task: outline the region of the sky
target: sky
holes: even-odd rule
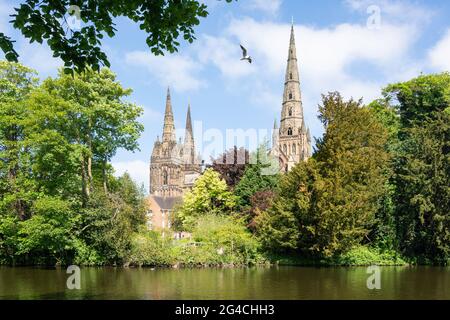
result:
[[[170,85],[177,137],[182,137],[188,103],[190,103],[197,150],[206,161],[236,143],[253,149],[254,143],[226,138],[227,134],[235,132],[257,132],[257,140],[261,141],[269,135],[276,117],[279,121],[291,22],[294,22],[305,121],[314,138],[323,135],[323,128],[317,117],[321,94],[338,90],[347,98],[362,98],[366,104],[380,96],[381,90],[386,84],[407,80],[424,73],[450,71],[450,0],[424,0],[240,0],[232,3],[216,0],[200,0],[208,5],[209,16],[195,29],[197,39],[192,45],[182,41],[178,53],[155,57],[151,54],[145,42],[146,35],[138,26],[124,18],[115,19],[118,31],[114,38],[104,38],[103,45],[118,79],[124,87],[133,89],[133,94],[127,99],[145,108],[140,120],[146,128],[139,140],[140,150],[135,152],[119,150],[112,162],[117,174],[127,171],[136,181],[148,188],[149,161],[155,138],[162,133],[163,117],[167,87]],[[0,0],[0,30],[13,38],[22,63],[38,71],[41,79],[56,75],[58,67],[62,65],[60,59],[54,58],[46,45],[31,44],[8,23],[14,7],[21,1]],[[246,47],[253,58],[252,65],[240,60],[240,43]]]

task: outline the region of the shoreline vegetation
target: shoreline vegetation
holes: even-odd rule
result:
[[[138,120],[143,111],[141,107],[125,101],[132,91],[121,86],[113,72],[106,68],[98,72],[88,69],[81,74],[67,75],[61,70],[57,77],[40,81],[34,71],[17,63],[0,61],[0,265],[156,266],[171,267],[277,265],[333,266],[429,264],[448,265],[450,260],[450,73],[423,75],[409,81],[390,85],[383,89],[381,98],[365,106],[361,101],[345,100],[337,91],[323,95],[318,116],[326,132],[317,138],[314,153],[308,161],[299,163],[287,173],[279,174],[277,169],[267,174],[277,162],[269,157],[267,142],[251,152],[237,147],[225,152],[205,170],[173,213],[172,230],[189,232],[190,239],[173,240],[171,230],[152,231],[148,229],[145,191],[126,174],[116,178],[111,161],[118,149],[136,151],[143,126]],[[228,155],[251,160],[242,164],[223,164],[220,160]]]

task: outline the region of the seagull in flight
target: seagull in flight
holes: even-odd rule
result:
[[[242,58],[239,60],[246,60],[250,63],[252,63],[252,58],[248,55],[247,50],[248,49],[244,48],[241,44],[240,46],[242,50]]]

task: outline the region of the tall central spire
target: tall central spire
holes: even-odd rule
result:
[[[297,59],[296,50],[294,30],[294,26],[292,23],[291,29],[287,64],[285,76],[282,113],[281,118],[280,133],[283,134],[283,130],[290,128],[294,130],[301,127],[301,123],[303,115],[302,101],[300,87],[300,82]]]
[[[173,114],[171,101],[170,90],[168,87],[167,92],[166,103],[164,119],[163,133],[162,140],[163,142],[167,142],[172,141],[176,142],[175,131],[174,119]]]

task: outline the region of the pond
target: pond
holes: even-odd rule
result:
[[[80,277],[80,289],[68,289],[66,283],[69,276],[64,268],[49,269],[25,267],[0,267],[0,299],[450,299],[450,267],[380,267],[380,289],[368,289],[367,280],[370,275],[365,267],[345,267],[323,268],[279,266],[275,267],[179,269],[121,268],[104,267],[100,268],[81,268]]]

